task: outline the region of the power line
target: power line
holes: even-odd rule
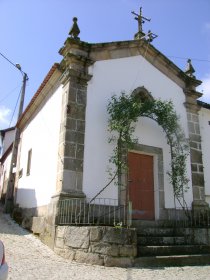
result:
[[[15,67],[17,68],[17,66],[12,62],[4,55],[1,53],[0,54],[1,56],[11,64]]]
[[[142,67],[140,68],[139,66],[139,69],[138,69],[135,77],[131,86],[130,91],[134,89],[133,88],[141,71],[142,71]],[[145,51],[143,55],[141,56],[145,59],[148,49],[149,45],[149,41],[147,41]],[[139,53],[141,53],[140,48],[141,47],[138,47]],[[142,63],[143,66],[145,60],[144,60],[140,63]]]
[[[191,58],[191,60],[203,62],[210,62],[210,60],[201,59],[195,58]],[[186,60],[190,58],[188,57],[189,58],[183,57],[173,56],[167,55],[167,57],[181,59]]]
[[[21,89],[18,96],[15,106],[12,116],[10,122],[9,126],[10,128],[14,115],[17,108],[18,102],[19,101],[22,89],[21,87]]]
[[[168,58],[173,58],[185,60],[186,60],[190,59],[185,57],[173,56],[167,55]],[[191,60],[203,62],[210,62],[210,60],[201,59],[195,58],[191,58]],[[145,58],[147,53],[149,42],[148,40],[148,44],[147,44],[145,52],[143,56],[141,57]],[[139,71],[137,71],[137,74],[135,78],[131,88],[132,88],[136,81],[139,73]]]
[[[28,77],[27,74],[23,71],[22,70],[20,65],[19,64],[15,64],[3,54],[0,52],[0,55],[12,65],[20,71],[23,76],[25,73],[28,81]]]
[[[29,79],[27,75],[24,71],[22,71],[20,64],[15,64],[8,58],[3,54],[0,51],[0,55],[7,61],[17,69],[20,71],[23,77],[23,85],[22,85],[20,93],[19,93],[17,101],[15,107],[10,124],[10,126],[13,119],[17,106],[20,96],[21,96],[20,102],[18,116],[18,120],[19,118],[22,113],[23,109],[24,97],[25,93],[26,81]]]
[[[0,100],[0,103],[4,101],[6,98],[7,100],[7,96],[8,98],[19,86],[20,85],[17,86],[13,89],[6,95]]]

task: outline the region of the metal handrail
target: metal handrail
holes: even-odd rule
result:
[[[210,228],[210,210],[208,209],[190,209],[184,210],[181,208],[177,208],[173,209],[167,209],[167,213],[168,213],[167,217],[167,221],[172,224],[176,226],[189,227],[198,227],[203,228],[205,227]],[[187,210],[187,215],[186,213]]]
[[[68,225],[68,224],[81,225],[111,225],[120,224],[123,226],[127,226],[127,212],[126,205],[118,205],[118,199],[102,198],[98,198],[94,200],[90,200],[83,198],[69,198],[67,199],[60,200],[58,205],[59,209],[57,217],[57,224]]]

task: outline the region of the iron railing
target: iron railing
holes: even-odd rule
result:
[[[59,201],[58,206],[58,214],[56,218],[56,225],[107,225],[119,227],[130,227],[132,222],[132,207],[128,202],[128,205],[119,205],[117,199],[103,198],[96,198],[92,200],[85,198],[67,198]],[[206,209],[198,210],[178,208],[174,209],[165,209],[166,214],[163,220],[160,220],[161,225],[179,227],[190,227],[210,228],[210,210]]]
[[[70,198],[68,199],[64,199],[59,201],[58,207],[57,224],[60,225],[102,225],[127,226],[128,224],[129,214],[127,210],[127,205],[118,205],[118,199],[102,198],[97,198],[93,200],[89,203],[90,200],[86,198]]]
[[[196,209],[187,209],[180,208],[176,209],[167,209],[167,216],[166,220],[168,221],[169,225],[170,223],[175,226],[186,227],[206,227],[210,228],[210,210],[206,209],[194,210]]]

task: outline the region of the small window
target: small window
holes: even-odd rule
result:
[[[23,169],[20,169],[19,172],[19,177],[20,179],[23,175]]]
[[[31,162],[32,154],[32,150],[31,148],[28,152],[27,168],[27,170],[26,175],[29,176],[30,175],[31,167]]]

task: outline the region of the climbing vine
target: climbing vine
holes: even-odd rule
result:
[[[124,157],[127,151],[133,148],[138,139],[134,138],[133,134],[135,130],[135,125],[139,118],[140,117],[147,117],[157,122],[162,128],[165,133],[168,145],[170,146],[171,160],[171,166],[167,173],[173,188],[174,197],[178,200],[183,207],[187,205],[184,200],[184,194],[188,188],[188,179],[186,173],[186,162],[189,151],[189,146],[184,134],[184,133],[179,124],[179,118],[174,109],[172,101],[165,101],[150,99],[141,100],[138,95],[127,95],[123,92],[119,97],[114,94],[108,104],[107,109],[109,116],[108,128],[112,135],[109,140],[110,142],[114,142],[115,146],[111,157],[110,162],[114,164],[118,173],[122,174],[122,171],[127,169],[127,162]]]

